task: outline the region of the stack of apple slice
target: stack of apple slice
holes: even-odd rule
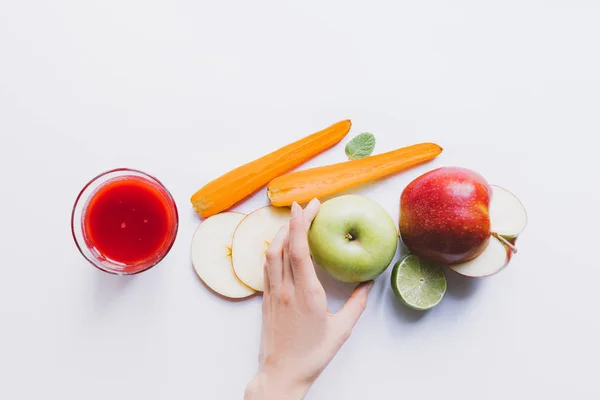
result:
[[[518,250],[513,246],[518,236],[525,228],[527,224],[527,215],[524,207],[517,197],[507,190],[498,186],[492,185],[492,196],[489,209],[490,225],[492,233],[486,248],[481,254],[474,259],[463,263],[449,265],[449,268],[462,275],[473,277],[482,277],[492,275],[502,270],[508,265],[512,255]]]
[[[233,269],[240,280],[257,291],[263,291],[265,256],[270,243],[282,226],[289,223],[290,215],[290,209],[270,206],[255,210],[242,220],[238,226],[233,237],[232,254]]]
[[[193,236],[191,250],[192,263],[198,275],[206,285],[216,292],[226,297],[236,299],[248,297],[255,293],[255,290],[241,282],[235,274],[232,267],[232,243],[235,230],[239,224],[246,216],[244,213],[226,212],[208,218],[200,224]]]
[[[258,209],[247,215],[233,212],[226,212],[214,215],[204,220],[197,229],[192,240],[191,253],[192,261],[195,271],[205,284],[220,295],[234,299],[246,298],[263,289],[265,254],[270,243],[280,228],[289,221],[290,213],[289,208],[281,208],[269,206]]]

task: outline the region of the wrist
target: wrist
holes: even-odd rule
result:
[[[303,399],[310,387],[310,383],[305,383],[292,379],[281,374],[261,371],[251,381],[246,388],[245,395],[245,400],[277,400],[281,399],[298,400]]]

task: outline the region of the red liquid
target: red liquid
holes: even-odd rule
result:
[[[150,260],[166,251],[165,247],[171,235],[172,221],[167,195],[162,188],[146,179],[132,176],[126,176],[108,182],[102,186],[94,193],[87,206],[83,218],[84,229],[87,245],[102,256],[114,262],[131,265]]]

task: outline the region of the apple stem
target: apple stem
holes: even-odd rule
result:
[[[517,252],[517,248],[511,243],[506,239],[500,235],[495,232],[493,232],[490,234],[499,240],[511,250],[512,252],[516,254]]]
[[[351,234],[350,233],[346,233],[345,236],[345,238],[349,240],[353,240],[353,238]]]

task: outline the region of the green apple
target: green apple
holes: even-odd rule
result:
[[[357,195],[346,195],[331,199],[323,203],[309,230],[308,239],[311,254],[315,262],[337,280],[345,282],[361,282],[370,280],[381,274],[391,263],[395,254],[398,242],[398,236],[395,224],[390,215],[376,202],[368,198]]]

